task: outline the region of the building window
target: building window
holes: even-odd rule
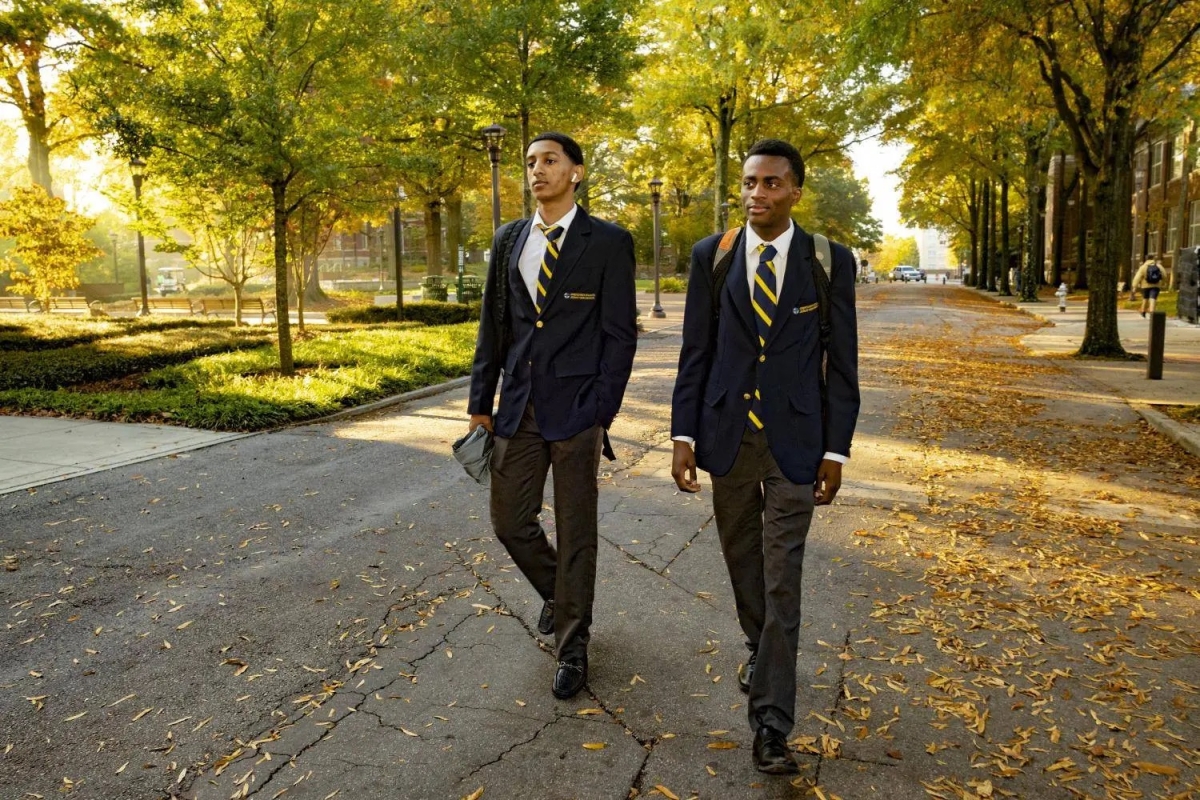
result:
[[[1143,257],[1143,236],[1141,227],[1139,225],[1135,230],[1133,238],[1133,245],[1132,249],[1134,260],[1140,262]]]
[[[1190,222],[1187,242],[1187,246],[1195,246],[1200,245],[1200,200],[1191,202],[1190,213]]]
[[[1143,191],[1146,187],[1145,183],[1147,164],[1147,151],[1144,147],[1138,149],[1135,153],[1134,161],[1135,167],[1135,182],[1134,189],[1135,193]]]
[[[1172,146],[1172,161],[1169,180],[1175,180],[1183,177],[1184,160],[1184,156],[1186,152],[1185,138],[1184,134],[1180,133],[1174,138]]]
[[[1159,142],[1153,145],[1150,168],[1150,187],[1159,185],[1162,181],[1163,173],[1163,160],[1164,156],[1165,142]]]
[[[1179,231],[1181,214],[1178,205],[1169,210],[1167,241],[1166,253],[1169,257],[1174,255],[1179,246]]]
[[[1158,256],[1161,229],[1156,227],[1150,230],[1148,234],[1147,251],[1147,256]]]

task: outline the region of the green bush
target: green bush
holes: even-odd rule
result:
[[[183,328],[139,332],[125,336],[117,336],[51,350],[31,350],[5,353],[4,368],[0,373],[0,390],[28,388],[49,389],[117,378],[190,360],[201,356],[249,347],[257,347],[269,341],[270,329],[205,326],[190,326]]]
[[[234,323],[230,320],[208,320],[184,317],[109,318],[72,317],[56,315],[40,315],[33,317],[26,317],[16,322],[0,321],[0,351],[34,351],[58,349],[116,337],[189,328],[230,328]]]
[[[452,325],[478,321],[481,313],[481,303],[464,304],[430,301],[419,301],[404,303],[404,322],[418,322],[427,325]],[[326,313],[327,320],[332,323],[374,324],[388,322],[396,322],[397,318],[395,305],[386,306],[364,306],[334,309]]]
[[[109,420],[167,422],[218,430],[260,430],[312,418],[394,394],[442,382],[469,373],[473,356],[476,325],[467,324],[432,329],[391,326],[334,333],[323,330],[313,339],[295,342],[294,353],[298,374],[290,379],[279,376],[276,348],[267,346],[208,356],[146,373],[132,390],[91,392],[74,389],[17,389],[0,392],[0,409],[9,412],[45,412]]]
[[[687,282],[686,278],[680,277],[666,277],[660,279],[660,292],[665,293],[686,293],[687,289]]]

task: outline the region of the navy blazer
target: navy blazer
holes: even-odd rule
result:
[[[783,474],[795,484],[813,483],[825,451],[849,456],[860,403],[857,373],[857,337],[854,293],[855,259],[846,247],[831,242],[833,257],[830,319],[832,328],[827,361],[827,406],[822,410],[819,383],[821,353],[812,237],[795,225],[782,292],[764,348],[760,351],[748,284],[743,234],[738,237],[720,301],[717,332],[712,331],[713,258],[721,235],[708,236],[693,248],[683,327],[683,341],[672,405],[672,435],[693,437],[697,466],[719,477],[729,473],[738,452],[756,385],[761,392],[764,429],[769,448]]]
[[[552,442],[567,439],[597,424],[607,429],[617,414],[630,376],[636,345],[635,261],[632,235],[622,227],[594,218],[579,207],[563,244],[541,313],[537,312],[517,266],[531,226],[527,223],[513,246],[510,262],[503,271],[491,263],[474,358],[468,413],[494,415],[495,434],[508,439],[515,434],[527,404],[531,399],[542,438]],[[499,337],[492,292],[508,291],[511,342],[506,351]],[[500,230],[492,242],[491,259],[500,258]],[[492,411],[498,382],[501,391],[499,408]],[[502,275],[506,278],[504,287],[493,286],[493,277]]]

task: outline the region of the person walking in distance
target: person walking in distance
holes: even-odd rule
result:
[[[698,492],[697,467],[711,473],[718,534],[733,588],[738,618],[750,652],[738,684],[748,695],[748,718],[754,734],[753,759],[758,770],[782,775],[799,771],[785,738],[793,728],[803,555],[814,506],[831,503],[840,488],[843,464],[848,460],[859,408],[853,255],[836,242],[821,250],[814,239],[791,220],[791,209],[802,197],[804,162],[797,150],[785,141],[766,139],[752,145],[742,168],[741,198],[748,224],[728,247],[720,234],[704,239],[693,247],[678,373],[672,401],[673,477],[679,490]],[[721,269],[721,248],[728,249],[728,272]],[[818,263],[820,256],[832,260],[828,275]],[[822,333],[821,317],[828,318],[828,333]]]
[[[1142,263],[1135,274],[1132,283],[1130,300],[1134,299],[1139,290],[1143,295],[1140,311],[1141,316],[1145,317],[1148,311],[1154,313],[1161,283],[1164,277],[1164,272],[1156,257],[1151,257]]]
[[[526,154],[526,177],[538,207],[532,219],[508,223],[494,237],[471,379],[469,431],[483,425],[496,436],[491,468],[490,515],[496,535],[543,601],[537,629],[545,635],[554,634],[557,665],[551,692],[561,700],[576,695],[586,683],[597,552],[597,472],[601,453],[614,459],[607,432],[618,412],[631,371],[636,345],[635,268],[633,238],[627,230],[591,216],[573,200],[585,172],[583,151],[571,137],[561,133],[545,133],[532,139]],[[557,548],[551,544],[539,520],[546,479],[553,469]],[[501,399],[493,417],[493,406],[498,383]]]

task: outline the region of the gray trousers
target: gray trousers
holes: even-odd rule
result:
[[[555,600],[556,654],[559,660],[585,655],[590,636],[597,556],[597,474],[600,458],[603,430],[598,424],[566,440],[551,442],[542,438],[530,402],[512,439],[497,438],[493,449],[490,506],[494,531],[528,581],[544,600]],[[552,468],[554,480],[554,508],[558,551],[550,543],[539,520],[547,475]]]
[[[714,506],[719,538],[732,583],[739,622],[751,649],[757,651],[756,665],[749,692],[748,715],[752,730],[764,725],[785,735],[793,729],[796,694],[796,665],[801,608],[801,583],[804,549],[814,507],[813,484],[794,484],[781,473],[769,450],[764,432],[746,430],[732,469],[723,477],[713,476]]]

